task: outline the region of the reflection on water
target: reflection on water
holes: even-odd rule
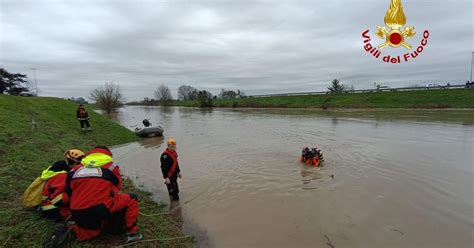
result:
[[[173,114],[176,108],[170,107],[163,107],[159,109],[161,110],[160,111],[165,114]],[[156,111],[157,110],[152,107],[149,107],[148,110],[152,111]]]
[[[155,199],[170,204],[173,219],[186,233],[196,236],[201,247],[329,247],[328,243],[336,247],[472,247],[473,214],[473,159],[474,111],[370,110],[344,110],[330,111],[299,109],[208,109],[141,107],[127,107],[115,118],[131,130],[145,118],[165,129],[164,137],[157,137],[114,148],[114,157],[121,165],[123,173],[154,195]],[[176,137],[183,177],[180,181],[181,200],[178,206],[169,200],[160,170],[159,157],[166,145],[164,141],[168,137]],[[309,167],[297,162],[301,149],[305,146],[321,148],[325,156],[324,166],[320,168]]]
[[[305,190],[313,190],[317,189],[317,186],[313,185],[311,185],[311,181],[322,178],[322,176],[317,174],[318,173],[312,173],[312,175],[310,176],[303,176],[303,178],[302,180],[303,184],[302,189]]]
[[[303,165],[302,167],[301,173],[303,185],[303,189],[306,189],[311,188],[307,186],[314,180],[322,179],[323,178],[323,174],[320,171],[321,168],[317,168]]]
[[[143,138],[138,141],[139,144],[148,149],[151,148],[158,148],[162,145],[164,141],[164,137],[162,136],[154,136],[156,137]]]

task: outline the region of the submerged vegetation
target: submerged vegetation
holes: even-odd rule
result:
[[[90,98],[96,102],[97,106],[105,112],[105,113],[110,114],[116,111],[119,107],[123,106],[124,98],[120,90],[120,86],[113,83],[108,83],[103,86],[99,87],[95,89],[91,92]]]

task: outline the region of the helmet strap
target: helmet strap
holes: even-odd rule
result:
[[[68,165],[69,166],[71,166],[75,164],[75,160],[68,158],[67,157],[66,162]]]

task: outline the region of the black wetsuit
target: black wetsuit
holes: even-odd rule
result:
[[[170,176],[171,170],[175,161],[174,160],[168,153],[171,153],[168,151],[164,151],[160,158],[162,174],[163,174],[163,178],[169,178],[171,184],[167,184],[167,187],[169,194],[172,198],[172,199],[176,201],[179,200],[179,187],[177,181],[180,170],[178,162],[176,161],[176,169],[172,173]],[[173,153],[176,154],[176,158],[177,160],[177,153]]]

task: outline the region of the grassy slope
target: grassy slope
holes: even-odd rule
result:
[[[318,108],[325,106],[329,108],[474,108],[474,89],[456,89],[452,90],[431,90],[404,92],[386,92],[372,93],[350,94],[338,94],[299,96],[283,96],[236,99],[220,99],[214,100],[214,106],[219,107],[256,107],[307,108],[311,107]],[[176,106],[197,106],[197,102],[193,101],[176,102]]]
[[[127,129],[88,109],[91,117],[91,125],[95,131],[88,133],[81,133],[78,122],[75,118],[75,110],[78,104],[55,98],[25,98],[0,95],[0,186],[0,239],[0,247],[5,246],[25,247],[40,246],[50,235],[54,229],[56,224],[43,219],[35,212],[21,207],[21,196],[23,192],[34,179],[39,176],[42,170],[53,162],[62,158],[64,150],[72,147],[87,150],[98,144],[113,145],[136,141],[137,137]],[[150,217],[140,216],[139,221],[140,231],[145,234],[145,239],[166,238],[181,236],[180,232],[167,214]],[[154,213],[165,212],[164,208],[151,201],[149,194],[135,188],[130,182],[126,180],[123,191],[133,191],[139,193],[141,211],[145,213]],[[122,240],[118,237],[105,237],[88,242],[76,243],[75,245],[88,247],[89,246],[116,244]],[[193,245],[192,237],[175,241],[166,241],[166,247],[188,247]],[[37,129],[32,129],[31,123],[33,115],[38,125]]]

